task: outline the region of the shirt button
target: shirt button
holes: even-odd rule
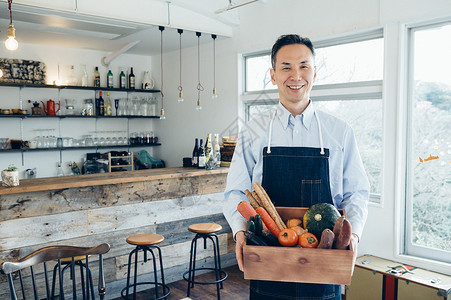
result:
[[[294,133],[297,134],[298,134],[298,130],[294,130]]]

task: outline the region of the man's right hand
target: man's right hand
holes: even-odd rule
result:
[[[240,271],[244,272],[243,253],[243,248],[246,242],[246,239],[243,231],[238,231],[235,237],[236,241],[236,250],[235,248],[236,253],[236,257]]]

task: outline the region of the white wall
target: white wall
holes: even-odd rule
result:
[[[42,46],[22,43],[17,51],[13,52],[7,51],[3,45],[0,49],[0,58],[15,58],[36,60],[45,62],[47,69],[47,81],[49,85],[58,78],[58,64],[60,68],[60,79],[64,82],[65,75],[70,65],[74,65],[78,76],[81,72],[81,65],[86,64],[88,72],[89,84],[92,85],[94,67],[98,65],[101,76],[101,86],[106,86],[106,74],[108,70],[102,66],[100,61],[107,53],[96,51]],[[85,120],[79,119],[26,119],[22,121],[20,119],[0,119],[0,137],[15,139],[21,139],[20,127],[22,122],[23,138],[29,140],[41,134],[37,129],[54,129],[53,133],[57,136],[66,137],[80,138],[87,134],[93,134],[93,131],[122,131],[127,130],[127,119],[101,120],[92,119]],[[37,152],[15,153],[2,153],[0,157],[0,169],[4,169],[11,163],[19,167],[21,178],[25,177],[23,173],[27,168],[37,168],[38,177],[56,176],[57,165],[61,158],[65,172],[69,171],[68,163],[74,161],[79,165],[85,160],[85,153],[94,152],[94,148],[89,150],[63,151],[60,158],[60,151]],[[21,95],[24,109],[28,109],[32,106],[27,100],[46,102],[49,98],[57,101],[58,97],[64,106],[64,99],[69,98],[76,100],[75,110],[80,113],[82,100],[89,98],[94,99],[94,91],[78,90],[63,90],[58,94],[58,89],[26,88],[21,91]],[[149,70],[153,73],[152,59],[147,56],[132,55],[124,54],[112,62],[110,67],[115,76],[114,81],[115,87],[118,87],[118,77],[121,66],[126,71],[133,66],[137,86],[141,86],[143,72]],[[7,87],[0,87],[0,108],[5,109],[19,108],[19,99],[20,95],[19,88]],[[129,123],[130,132],[154,130],[153,126],[157,119],[131,119]],[[125,92],[110,92],[111,99],[127,97]],[[142,148],[132,148],[131,151],[138,151]],[[105,137],[114,135],[109,133],[104,133]],[[152,156],[152,148],[146,148]],[[110,151],[103,148],[101,152]],[[142,96],[148,94],[138,94]]]

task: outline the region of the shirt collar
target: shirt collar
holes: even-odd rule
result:
[[[287,129],[290,124],[290,123],[294,124],[294,119],[295,119],[287,109],[279,102],[278,106],[277,107],[277,115],[285,130],[286,129]],[[309,104],[301,115],[300,118],[303,125],[307,130],[309,129],[314,115],[315,111],[312,101],[310,100]]]

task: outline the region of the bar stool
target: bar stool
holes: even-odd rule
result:
[[[82,289],[83,299],[95,299],[94,294],[94,290],[93,279],[89,267],[83,261],[87,256],[77,256],[73,258],[74,266],[79,266],[80,270],[81,285]],[[59,280],[63,281],[64,277],[64,272],[69,268],[71,268],[72,264],[72,258],[60,258],[61,265],[65,265],[64,266],[61,272],[62,276]],[[56,276],[57,274],[58,264],[56,264],[53,271],[52,292],[51,290],[52,300],[55,296]],[[70,275],[70,279],[74,282],[75,273],[74,275],[71,271]],[[83,269],[87,270],[86,271],[86,287],[85,284],[85,279]]]
[[[161,250],[158,244],[164,241],[164,236],[157,234],[138,234],[130,236],[126,240],[127,243],[136,246],[136,248],[130,252],[128,262],[127,285],[121,292],[122,298],[129,299],[129,289],[133,286],[133,299],[136,300],[136,288],[138,285],[153,284],[155,287],[155,297],[151,300],[156,300],[165,299],[170,293],[170,288],[165,284],[164,273]],[[147,262],[147,250],[151,253],[153,262],[154,280],[155,281],[137,282],[138,253],[141,249],[144,254],[144,262]],[[161,283],[158,282],[156,261],[156,259],[153,249],[158,251],[161,275]],[[130,285],[131,258],[133,254],[135,255],[134,270],[134,283]],[[159,290],[159,286],[163,287],[163,295],[160,296]]]
[[[222,226],[218,224],[212,223],[199,223],[188,226],[188,230],[196,234],[192,241],[191,245],[190,258],[189,270],[183,274],[184,280],[188,281],[188,285],[187,296],[190,297],[190,291],[191,287],[194,288],[194,284],[200,284],[204,285],[211,284],[217,284],[217,294],[218,300],[220,299],[220,291],[223,287],[223,281],[229,276],[226,272],[222,270],[220,261],[219,242],[216,232],[222,231]],[[204,250],[207,246],[206,240],[208,239],[212,241],[214,254],[214,260],[215,268],[195,268],[196,257],[197,241],[200,237],[204,239]],[[195,272],[200,270],[210,270],[215,271],[216,280],[211,282],[201,282],[195,280]]]

